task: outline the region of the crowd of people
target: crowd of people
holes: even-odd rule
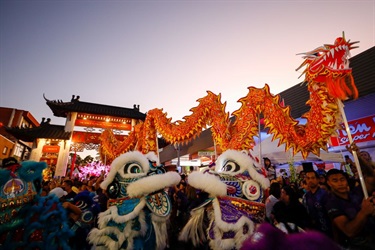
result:
[[[43,181],[41,196],[53,195],[57,196],[65,209],[67,213],[69,226],[74,233],[74,235],[70,240],[69,244],[71,248],[77,250],[92,249],[86,238],[91,229],[97,226],[97,221],[99,213],[107,210],[107,204],[108,198],[104,191],[100,188],[100,184],[104,179],[104,172],[99,177],[91,176],[86,179],[71,178],[67,177]]]
[[[283,178],[271,179],[271,185],[269,191],[269,195],[265,201],[266,207],[266,221],[288,234],[309,230],[313,230],[318,231],[325,235],[344,249],[375,249],[375,172],[375,168],[374,164],[369,157],[364,157],[359,153],[359,162],[363,180],[369,197],[365,199],[364,192],[356,166],[349,156],[344,157],[346,162],[342,164],[342,169],[332,169],[325,173],[321,173],[311,168],[300,172],[298,181],[294,183],[287,183]]]
[[[266,222],[288,234],[312,230],[318,231],[328,237],[338,245],[346,249],[375,249],[375,209],[374,205],[375,185],[375,170],[374,165],[370,160],[359,155],[361,169],[369,198],[365,198],[355,164],[347,157],[342,169],[332,169],[323,174],[311,169],[300,171],[298,180],[291,182],[286,178],[276,176],[275,168],[271,163],[269,159],[265,159],[265,164],[271,184],[264,201],[266,210]],[[84,180],[65,178],[43,182],[42,195],[49,195],[53,194],[59,197],[68,214],[71,227],[75,229],[76,236],[71,239],[71,249],[91,249],[85,237],[91,229],[96,226],[98,214],[106,210],[108,198],[104,190],[99,187],[104,178],[104,173],[98,177],[92,176]],[[178,234],[187,222],[189,218],[191,210],[202,204],[209,198],[208,194],[195,189],[189,185],[188,175],[182,174],[180,183],[168,189],[168,193],[173,205],[169,227],[169,240],[168,245],[169,249],[194,249],[189,243],[178,242]],[[82,216],[85,212],[80,205],[82,201],[82,196],[91,197],[90,207],[92,208],[90,220],[82,224]]]

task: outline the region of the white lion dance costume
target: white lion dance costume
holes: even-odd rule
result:
[[[262,202],[263,198],[264,190],[269,187],[269,180],[261,174],[257,172],[258,165],[248,154],[235,150],[227,150],[217,158],[215,169],[204,173],[198,172],[191,173],[188,178],[188,184],[209,194],[211,198],[191,212],[191,217],[181,233],[179,239],[183,241],[192,241],[193,245],[197,247],[201,244],[208,241],[211,249],[240,249],[244,240],[250,236],[254,231],[255,224],[258,224],[264,221],[265,213],[265,207]],[[208,216],[209,224],[205,225],[205,216]]]
[[[159,162],[153,152],[145,155],[138,151],[132,151],[121,155],[116,158],[111,165],[111,169],[107,177],[101,185],[102,189],[106,190],[109,197],[108,209],[104,212],[100,213],[98,223],[99,227],[92,230],[88,237],[90,243],[93,244],[95,249],[165,249],[167,242],[167,222],[171,209],[171,202],[164,188],[176,185],[180,182],[180,177],[178,173],[174,172],[166,172],[161,164],[158,166],[154,163]]]

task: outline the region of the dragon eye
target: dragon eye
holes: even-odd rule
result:
[[[137,163],[129,163],[124,166],[124,174],[135,174],[142,173],[143,171],[142,167]]]
[[[227,161],[221,169],[221,171],[226,172],[236,172],[240,170],[240,167],[236,162],[232,161]]]

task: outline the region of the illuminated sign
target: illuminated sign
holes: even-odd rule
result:
[[[75,126],[89,127],[102,128],[107,129],[105,128],[113,129],[130,131],[131,129],[131,123],[121,123],[108,121],[104,121],[84,119],[77,119],[75,122]]]
[[[355,143],[366,142],[373,140],[375,140],[375,115],[370,116],[359,119],[354,120],[348,122],[349,127],[352,138]],[[339,130],[338,131],[338,137],[336,137],[332,136],[330,140],[331,140],[331,145],[334,146],[339,146],[348,145],[350,144],[346,130],[344,124],[339,125],[343,128]]]
[[[55,145],[44,145],[42,151],[44,153],[59,153],[60,147],[61,146]]]

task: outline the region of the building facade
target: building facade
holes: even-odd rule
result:
[[[12,156],[20,160],[25,160],[29,159],[32,147],[32,142],[25,141],[19,140],[14,136],[6,130],[6,127],[14,127],[25,128],[25,129],[38,127],[40,124],[29,111],[15,109],[13,108],[0,107],[0,160]]]
[[[3,126],[7,132],[19,140],[27,142],[31,144],[32,148],[29,159],[36,161],[45,161],[53,171],[55,176],[65,176],[69,165],[69,156],[71,152],[80,152],[86,149],[99,149],[99,135],[105,129],[110,129],[115,130],[119,138],[125,137],[124,131],[131,131],[136,124],[145,119],[146,115],[139,111],[139,106],[134,105],[133,109],[112,106],[93,103],[83,102],[79,100],[80,98],[73,95],[71,100],[66,102],[59,100],[49,100],[45,98],[47,104],[53,112],[54,116],[66,118],[65,125],[54,125],[50,123],[51,119],[43,120],[39,126],[35,127]],[[84,129],[80,131],[75,129],[80,127]]]

